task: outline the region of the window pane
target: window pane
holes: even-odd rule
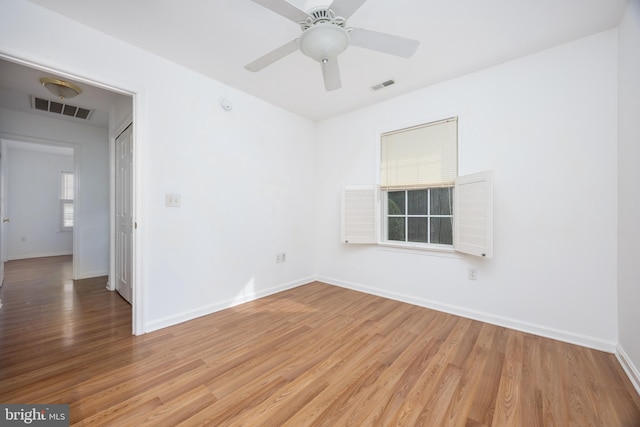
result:
[[[388,193],[388,215],[405,215],[405,191],[395,191]]]
[[[452,188],[432,188],[430,197],[431,207],[430,215],[452,215],[453,195]]]
[[[427,243],[427,218],[408,218],[408,241],[413,242],[418,242]]]
[[[388,218],[388,240],[401,241],[405,241],[405,225],[404,218]]]
[[[431,218],[430,221],[431,230],[430,231],[431,243],[438,244],[452,244],[452,218]]]
[[[427,202],[428,190],[413,190],[408,192],[408,215],[428,215],[428,207]]]

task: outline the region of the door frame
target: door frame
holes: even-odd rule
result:
[[[0,58],[31,68],[40,70],[91,85],[120,94],[130,96],[132,100],[132,115],[131,122],[135,125],[133,131],[133,154],[132,207],[134,223],[138,225],[142,212],[142,196],[140,191],[142,180],[142,169],[140,160],[142,156],[137,155],[141,150],[141,144],[144,140],[144,120],[137,121],[139,117],[145,117],[144,104],[141,100],[143,90],[136,88],[124,88],[119,83],[114,84],[100,80],[90,75],[82,74],[77,74],[60,69],[59,63],[53,66],[47,65],[48,59],[37,57],[27,57],[23,51],[0,50]],[[146,332],[144,310],[144,283],[140,261],[142,257],[141,231],[137,228],[133,232],[132,253],[132,285],[133,289],[132,298],[132,335],[141,335]],[[110,122],[109,137],[109,144],[115,144],[116,134],[111,132],[112,127]],[[115,167],[110,158],[110,178],[115,174]],[[109,269],[111,274],[113,263],[109,249]],[[110,226],[110,241],[112,241],[115,230]],[[113,219],[113,210],[110,206],[110,223]],[[76,150],[75,155],[77,163],[79,156]],[[117,124],[119,128],[122,124]]]

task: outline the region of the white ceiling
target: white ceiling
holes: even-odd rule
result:
[[[245,70],[244,65],[299,36],[301,30],[298,25],[249,0],[29,0],[34,3],[149,51],[286,109],[317,121],[442,81],[491,66],[617,26],[628,0],[369,0],[348,20],[348,26],[389,33],[421,41],[418,50],[412,58],[404,59],[352,46],[339,56],[343,88],[330,92],[325,92],[319,64],[298,51],[256,73]],[[329,3],[322,0],[289,0],[305,10]],[[389,79],[395,79],[397,84],[374,92],[370,87]]]
[[[12,62],[0,59],[0,108],[4,108],[41,115],[45,117],[54,118],[101,127],[108,128],[110,108],[117,102],[118,97],[125,96],[81,82],[43,70],[31,68]],[[45,112],[33,109],[31,101],[32,96],[38,97],[92,110],[94,110],[88,120],[64,116],[60,114]],[[41,77],[48,77],[61,78],[80,87],[83,92],[77,97],[60,101],[39,83]]]

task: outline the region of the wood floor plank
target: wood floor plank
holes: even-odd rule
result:
[[[106,277],[73,282],[70,256],[7,262],[0,314],[0,401],[4,403],[70,403],[71,424],[81,426],[347,426],[434,426],[499,427],[578,426],[625,427],[640,426],[640,398],[613,355],[326,284],[315,282],[144,335],[131,337],[131,307],[118,295],[105,289]]]
[[[540,363],[540,338],[529,334],[524,334],[523,349],[524,354],[522,368],[522,378],[520,398],[519,406],[523,409],[524,419],[529,427],[544,427],[543,402],[541,390],[542,384],[540,376],[538,375]]]
[[[383,393],[376,398],[368,408],[366,416],[360,420],[361,425],[390,424],[397,420],[403,423],[411,414],[416,412],[421,406],[418,394],[413,392],[422,378],[425,372],[430,372],[430,367],[439,360],[440,349],[456,325],[459,319],[441,315],[435,318],[417,339],[412,353],[406,355],[409,360],[408,365],[395,374],[400,376],[392,382],[384,384]]]
[[[442,425],[456,425],[465,426],[470,424],[470,416],[474,402],[482,402],[478,397],[480,391],[479,386],[482,376],[476,374],[479,372],[484,372],[489,359],[492,355],[490,347],[494,337],[495,328],[486,328],[481,322],[476,322],[477,334],[472,350],[462,366],[463,370],[463,374],[455,391],[451,398],[447,409],[442,421]],[[480,425],[477,421],[471,419],[471,424]]]
[[[493,420],[492,426],[521,425],[526,419],[520,403],[520,398],[522,379],[522,368],[524,356],[524,334],[514,330],[510,335],[508,340],[498,393],[496,401],[496,409]]]

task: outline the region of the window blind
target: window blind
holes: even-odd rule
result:
[[[388,133],[382,135],[381,148],[381,189],[385,190],[396,189],[406,189],[453,185],[457,176],[457,118],[451,118],[440,121]]]

